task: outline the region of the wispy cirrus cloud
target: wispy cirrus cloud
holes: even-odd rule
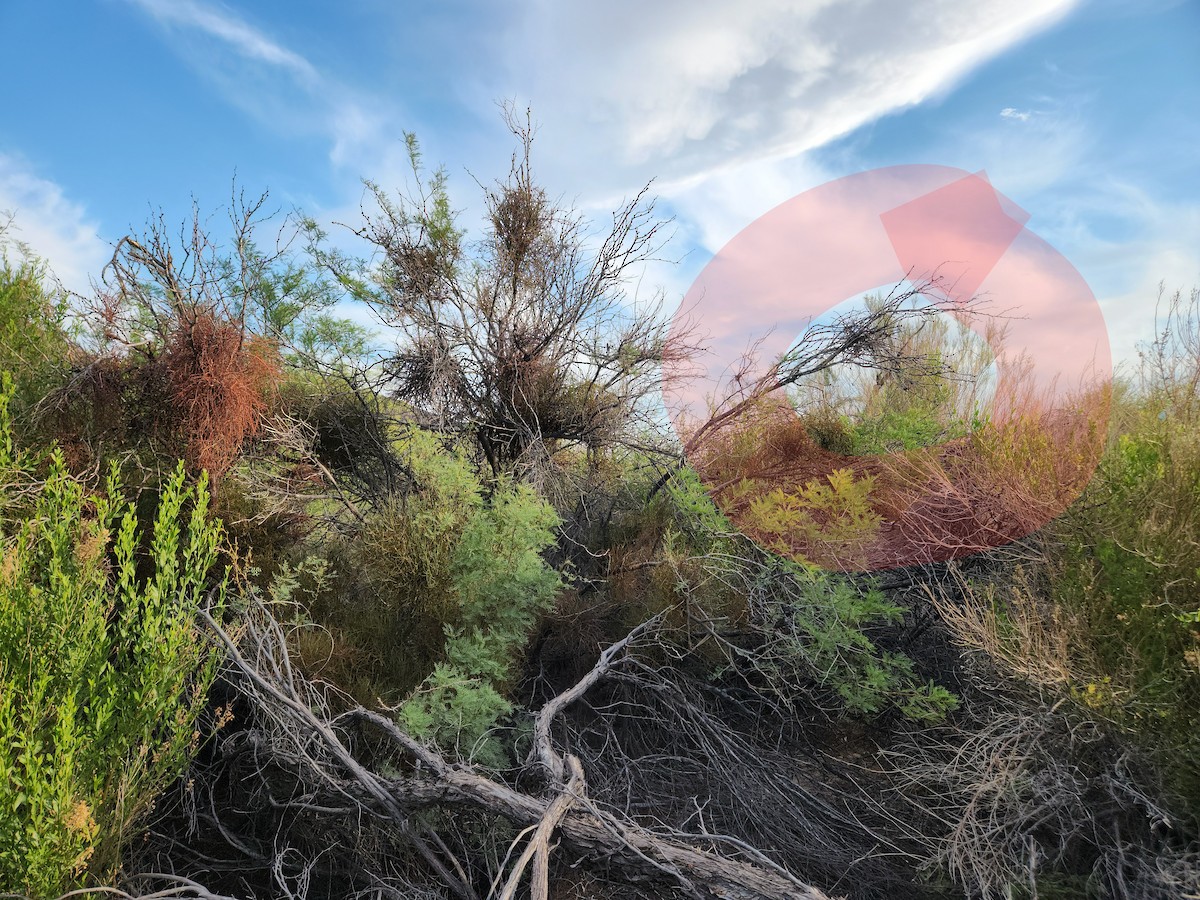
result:
[[[600,6],[517,0],[500,24],[481,0],[473,0],[455,14],[455,45],[476,48],[466,56],[448,47],[440,63],[455,70],[421,72],[424,80],[458,85],[449,93],[457,107],[437,111],[448,120],[474,119],[476,130],[498,136],[495,101],[511,98],[529,102],[544,128],[539,138],[543,162],[563,183],[586,183],[593,197],[611,197],[656,176],[664,194],[686,189],[720,171],[756,161],[796,157],[874,120],[946,92],[966,74],[1015,43],[1063,18],[1079,0],[982,0],[967,7],[953,0],[927,0],[912,5],[870,0],[850,4],[823,0],[750,0],[733,6],[716,0],[674,0],[648,5],[638,0],[619,0]],[[224,83],[231,103],[259,105],[264,119],[277,118],[285,102],[270,103],[267,93],[300,87],[305,97],[303,116],[331,138],[330,162],[337,167],[392,157],[401,128],[443,127],[447,124],[404,120],[402,98],[377,96],[373,86],[349,86],[320,73],[305,56],[255,26],[236,9],[207,0],[127,0],[166,27],[216,39],[246,62],[289,74],[290,88],[267,85],[253,98],[238,79]],[[402,21],[380,12],[379,28],[425,29],[441,13],[420,9]]]
[[[810,153],[873,121],[947,93],[967,74],[1031,35],[1054,24],[1074,9],[1075,0],[1047,0],[1034,4],[984,0],[967,8],[950,0],[901,5],[875,0],[849,4],[821,1],[755,0],[734,7],[712,0],[670,0],[649,7],[634,0],[618,0],[604,8],[521,0],[494,41],[467,32],[460,37],[479,51],[454,60],[463,70],[422,74],[459,83],[458,108],[443,110],[449,122],[473,121],[476,131],[502,143],[494,102],[508,97],[529,103],[542,124],[535,147],[536,161],[552,185],[582,187],[584,208],[599,209],[653,177],[668,210],[676,216],[681,239],[671,255],[691,254],[684,266],[656,271],[675,293],[706,258],[745,225],[779,202],[840,173],[824,170]],[[403,101],[322,73],[301,53],[250,23],[236,9],[203,0],[128,0],[168,29],[217,41],[231,55],[224,64],[264,70],[275,76],[261,83],[263,97],[277,96],[276,105],[251,108],[267,124],[286,106],[329,140],[330,169],[397,183],[406,175],[401,131],[443,129],[447,122],[421,122],[406,117]],[[1064,110],[1046,113],[1015,105],[1000,108],[999,119],[1027,126],[972,132],[972,153],[1008,191],[1036,195],[1044,186],[1069,182],[1087,158],[1083,126]],[[1070,234],[1070,222],[1042,222],[1068,244],[1098,246],[1087,235]],[[250,104],[240,76],[223,81],[209,69],[232,103]],[[489,173],[494,168],[469,150],[449,164]],[[354,217],[358,188],[329,216]],[[1182,251],[1169,254],[1172,272],[1187,268]],[[466,13],[458,23],[483,29]],[[1108,297],[1129,292],[1109,283]]]
[[[235,12],[219,5],[199,3],[194,0],[129,0],[163,25],[197,30],[221,41],[245,58],[286,70],[306,84],[313,85],[320,81],[320,74],[305,57],[280,45],[264,33],[249,24]]]
[[[390,170],[402,128],[397,119],[401,104],[383,102],[368,91],[356,89],[317,68],[306,56],[250,22],[238,11],[220,3],[203,0],[126,0],[177,36],[177,51],[192,62],[201,76],[213,82],[228,102],[245,110],[262,124],[287,134],[322,134],[329,142],[328,159],[334,169],[358,168],[357,174],[369,174],[364,163],[386,161]],[[197,37],[208,40],[206,49],[198,54],[188,41]]]

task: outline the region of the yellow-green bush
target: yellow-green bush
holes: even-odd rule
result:
[[[1159,418],[1150,402],[1127,432],[1119,436],[1106,454],[1084,499],[1053,531],[1058,540],[1052,562],[1051,598],[1083,625],[1075,634],[1076,653],[1096,661],[1099,673],[1075,680],[1070,687],[1084,703],[1105,712],[1158,750],[1178,757],[1166,767],[1193,791],[1200,792],[1200,772],[1195,759],[1200,747],[1200,562],[1200,438],[1194,421],[1179,422],[1176,412]]]
[[[870,475],[857,478],[851,469],[835,469],[823,479],[813,479],[791,491],[778,488],[752,497],[744,525],[772,550],[786,556],[794,555],[798,545],[802,554],[825,560],[835,560],[852,554],[876,535],[882,520],[870,503],[870,496],[876,480]]]
[[[513,676],[514,666],[540,615],[548,610],[561,583],[558,574],[544,562],[541,554],[553,541],[558,518],[550,507],[525,485],[503,485],[466,520],[459,534],[451,536],[450,572],[455,614],[445,622],[445,659],[401,709],[401,716],[410,731],[429,736],[443,746],[454,746],[460,755],[498,766],[504,760],[499,745],[488,736],[490,731],[512,708],[501,693]]]
[[[139,522],[114,473],[102,494],[91,494],[67,472],[61,454],[52,452],[45,477],[35,481],[32,460],[13,453],[6,394],[0,398],[0,462],[3,557],[0,567],[0,748],[0,888],[39,898],[112,879],[122,851],[159,792],[181,772],[198,739],[196,724],[217,659],[195,628],[195,614],[210,587],[209,574],[217,558],[220,526],[208,520],[206,484],[188,488],[182,468],[162,486],[148,560],[139,559]]]

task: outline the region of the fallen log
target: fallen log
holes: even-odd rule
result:
[[[292,736],[293,745],[278,750],[294,763],[299,760],[312,767],[311,778],[343,801],[352,796],[365,812],[389,823],[408,836],[417,852],[436,876],[462,900],[481,900],[457,860],[432,847],[410,823],[410,814],[432,808],[470,808],[503,818],[534,835],[498,895],[499,874],[488,897],[512,896],[526,864],[534,862],[530,895],[545,898],[550,843],[554,836],[578,859],[602,863],[608,878],[653,887],[657,892],[703,900],[828,900],[826,894],[792,875],[759,852],[730,837],[656,831],[600,808],[587,796],[582,768],[575,756],[563,757],[550,745],[548,715],[539,721],[537,740],[530,762],[551,773],[549,789],[535,794],[516,789],[463,764],[453,764],[403,731],[389,718],[361,707],[333,719],[308,701],[303,677],[289,666],[281,630],[265,610],[260,610],[259,627],[247,627],[238,642],[207,614],[207,622],[225,648],[233,670],[243,678],[244,692],[262,716],[287,724],[279,733]],[[412,771],[389,778],[357,761],[348,744],[346,726],[350,721],[373,727],[412,763]],[[558,702],[549,704],[551,715],[581,695],[615,663],[617,647]],[[734,846],[753,862],[716,852],[718,845]]]

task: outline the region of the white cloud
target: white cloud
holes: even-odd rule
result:
[[[26,244],[35,253],[46,260],[57,277],[67,288],[82,293],[88,290],[89,278],[97,277],[111,255],[111,248],[100,236],[97,224],[87,214],[83,206],[68,199],[59,185],[39,176],[20,159],[0,152],[0,210],[14,216],[8,237]]]
[[[328,137],[331,172],[401,185],[409,173],[401,133],[411,129],[424,139],[430,160],[450,165],[453,198],[471,227],[478,205],[474,182],[460,174],[464,166],[486,183],[507,160],[508,145],[494,103],[506,99],[529,104],[541,125],[534,146],[535,164],[551,192],[585,190],[578,202],[598,219],[651,177],[680,234],[666,255],[690,254],[679,267],[651,265],[646,276],[678,298],[712,252],[775,204],[840,173],[822,171],[806,153],[875,120],[948,93],[967,73],[1068,14],[1078,0],[892,3],[888,0],[750,0],[736,5],[714,0],[613,0],[605,5],[519,0],[499,19],[480,2],[453,15],[454,46],[428,54],[435,64],[404,75],[447,86],[437,121],[422,121],[406,112],[402,93],[380,94],[381,77],[353,85],[337,79],[227,7],[205,0],[128,0],[169,30],[180,50],[236,104],[278,129],[299,128]],[[1119,357],[1147,333],[1148,311],[1160,279],[1188,288],[1200,275],[1195,247],[1200,246],[1196,209],[1166,219],[1161,205],[1098,183],[1103,172],[1078,111],[1050,97],[1032,98],[1038,109],[1004,106],[990,128],[974,128],[969,142],[932,140],[930,147],[969,169],[985,166],[997,187],[1035,213],[1030,225],[1078,264],[1102,300]],[[1092,233],[1094,216],[1129,222],[1129,240],[1105,240]],[[321,218],[354,222],[361,197],[356,179],[345,199]],[[441,13],[425,10],[400,21],[382,14],[377,27],[421,29]],[[216,42],[227,54],[195,56],[194,36]],[[1187,228],[1164,228],[1164,221],[1183,222]]]
[[[175,33],[177,50],[223,93],[226,99],[267,125],[285,133],[315,133],[325,135],[330,142],[329,161],[335,170],[357,167],[383,157],[391,161],[402,129],[396,124],[398,104],[381,102],[365,93],[351,89],[316,68],[303,54],[287,47],[224,5],[198,0],[126,0]],[[213,39],[234,55],[217,56],[206,49],[199,53],[186,39],[198,35]],[[361,169],[355,175],[368,173]]]
[[[549,0],[519,0],[499,27],[484,5],[456,20],[455,46],[477,48],[465,58],[448,46],[440,58],[455,71],[423,71],[421,78],[458,84],[445,99],[459,105],[446,118],[473,112],[490,136],[499,133],[494,101],[515,97],[530,103],[544,127],[539,136],[539,158],[548,180],[566,185],[588,184],[592,196],[620,194],[655,176],[664,192],[698,182],[718,171],[758,160],[790,158],[822,145],[880,117],[945,93],[964,75],[1023,38],[1059,20],[1078,0],[981,0],[972,4],[943,0],[898,5],[888,0],[749,0],[735,5],[716,0],[615,0],[606,4],[567,4]],[[420,132],[422,123],[404,120],[396,97],[374,97],[374,88],[352,89],[320,74],[304,55],[288,48],[227,7],[200,0],[128,0],[165,26],[218,39],[245,61],[288,74],[306,99],[296,114],[329,136],[335,169],[395,156],[401,123]],[[285,103],[250,97],[238,78],[224,84],[229,99],[277,121]],[[438,14],[425,10],[400,23],[383,14],[378,27],[420,28]]]
[[[530,103],[546,125],[547,158],[610,182],[609,190],[653,175],[686,181],[753,160],[792,157],[822,145],[880,117],[945,93],[965,74],[1027,36],[1056,22],[1075,4],[1070,0],[1045,0],[1039,3],[987,0],[971,4],[942,0],[903,5],[881,0],[853,2],[765,0],[733,4],[710,0],[677,0],[653,4],[630,0],[583,5],[538,0],[524,4],[516,25],[498,43],[506,48],[507,84]]]
[[[1094,241],[1092,252],[1081,254],[1080,267],[1089,278],[1105,316],[1115,359],[1128,363],[1135,359],[1136,346],[1154,338],[1155,308],[1160,283],[1168,296],[1178,290],[1185,294],[1200,286],[1200,204],[1164,204],[1151,205],[1142,219],[1130,205],[1125,211],[1137,225],[1138,236],[1135,240],[1118,242]]]
[[[203,4],[189,0],[130,0],[162,24],[198,30],[220,40],[245,58],[287,70],[305,82],[314,83],[320,79],[317,71],[303,56],[283,47],[227,9],[213,4]]]
[[[934,145],[934,151],[965,168],[985,167],[993,184],[1032,214],[1028,227],[1067,257],[1089,283],[1104,312],[1114,359],[1125,363],[1134,357],[1136,344],[1152,337],[1154,306],[1160,280],[1171,290],[1200,286],[1200,204],[1188,197],[1175,197],[1152,185],[1144,164],[1114,167],[1110,150],[1096,136],[1096,127],[1075,100],[1041,98],[1037,113],[1019,129],[994,120],[964,137],[953,135],[947,145]]]
[[[497,44],[506,48],[504,89],[528,102],[543,125],[535,145],[536,164],[553,186],[587,185],[586,209],[611,207],[640,183],[656,177],[654,188],[676,216],[682,246],[698,247],[666,283],[674,293],[734,234],[781,201],[834,176],[817,168],[808,153],[878,118],[947,93],[966,74],[1029,35],[1056,22],[1075,5],[1073,0],[1047,0],[1036,5],[994,0],[968,5],[942,0],[903,5],[877,0],[844,3],[831,0],[758,0],[732,5],[713,0],[675,0],[653,4],[621,0],[598,7],[532,0]],[[1052,158],[1069,157],[1074,132],[1066,127],[1043,139],[1063,143]]]
[[[952,0],[899,4],[884,0],[752,0],[734,5],[714,0],[616,0],[604,5],[518,0],[499,25],[483,3],[456,19],[455,46],[475,48],[467,55],[448,47],[437,65],[419,76],[429,83],[455,84],[436,123],[409,119],[396,96],[340,83],[227,8],[198,0],[129,0],[180,35],[198,31],[234,49],[237,63],[287,75],[246,91],[239,77],[206,71],[230,99],[279,129],[283,109],[329,139],[332,171],[375,178],[385,185],[403,184],[407,170],[401,131],[440,134],[449,126],[470,139],[449,143],[453,156],[433,151],[429,159],[450,164],[455,204],[477,213],[472,181],[456,176],[465,166],[486,182],[496,174],[494,148],[508,146],[493,103],[506,98],[529,103],[541,125],[534,148],[535,165],[551,192],[585,189],[579,201],[589,213],[612,207],[650,178],[677,218],[683,244],[714,252],[737,231],[776,203],[825,179],[804,154],[889,113],[941,96],[974,68],[1065,15],[1077,0],[984,0],[968,5]],[[421,28],[434,13],[424,10],[405,22],[379,20],[379,27]],[[357,186],[339,207],[354,221],[359,194]],[[681,270],[696,269],[696,254]]]

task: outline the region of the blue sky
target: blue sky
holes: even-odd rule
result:
[[[677,231],[669,254],[684,261],[646,273],[675,302],[710,255],[756,217],[804,189],[852,172],[895,163],[935,163],[987,171],[994,185],[1032,214],[1028,225],[1074,262],[1100,298],[1118,356],[1149,334],[1158,281],[1184,290],[1200,284],[1200,2],[868,0],[608,2],[396,3],[383,0],[219,2],[212,0],[84,0],[70,5],[7,0],[0,7],[6,66],[4,115],[0,120],[0,210],[13,211],[19,236],[48,258],[66,284],[81,290],[99,272],[114,242],[161,207],[169,221],[186,217],[193,196],[206,211],[229,201],[231,181],[327,221],[355,221],[365,177],[399,185],[405,172],[402,132],[416,132],[430,161],[444,163],[468,227],[480,210],[477,185],[503,174],[512,148],[495,105],[506,98],[531,107],[540,127],[534,148],[537,167],[549,189],[597,217],[651,178]]]

